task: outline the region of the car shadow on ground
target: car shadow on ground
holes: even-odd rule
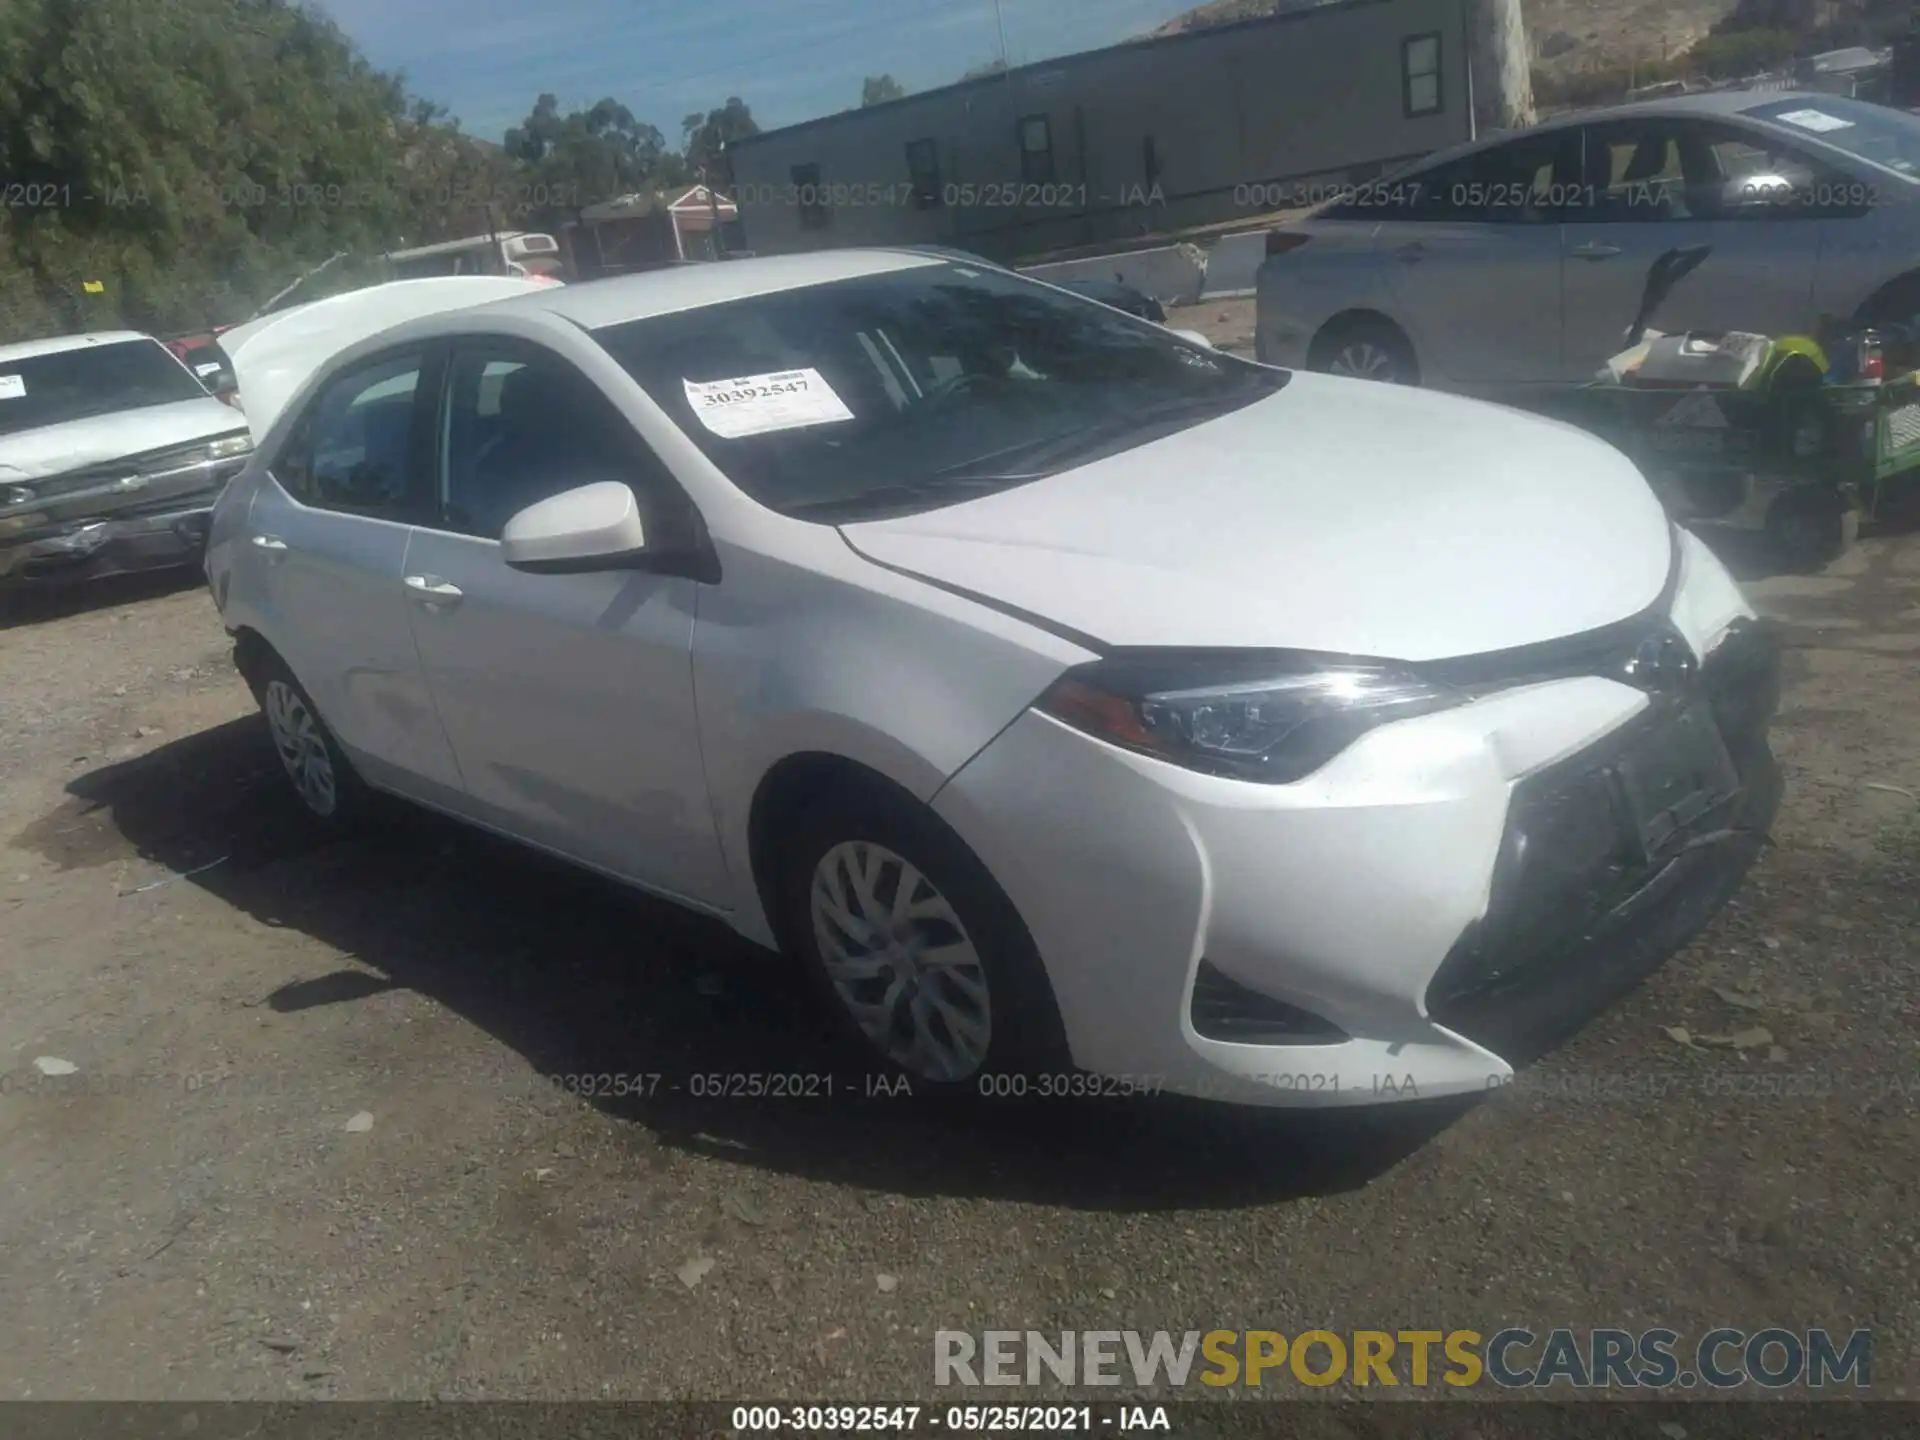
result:
[[[190,565],[108,577],[84,582],[52,584],[45,583],[0,585],[0,631],[54,622],[81,614],[163,597],[206,584],[198,568]]]
[[[430,997],[506,1044],[540,1076],[660,1076],[651,1094],[600,1095],[584,1102],[650,1130],[663,1143],[797,1175],[894,1193],[984,1196],[1093,1209],[1233,1207],[1356,1188],[1402,1161],[1472,1107],[1463,1103],[1417,1102],[1379,1111],[1292,1115],[1202,1104],[1170,1097],[933,1103],[872,1094],[862,1063],[838,1045],[789,964],[742,941],[724,926],[428,813],[396,804],[363,836],[330,840],[306,819],[282,777],[262,723],[250,716],[179,740],[138,759],[96,769],[69,783],[69,800],[15,841],[64,868],[98,865],[131,849],[258,920],[307,933],[367,966],[300,978],[259,999],[288,1017],[402,987]],[[831,1076],[832,1099],[713,1098],[693,1076]]]

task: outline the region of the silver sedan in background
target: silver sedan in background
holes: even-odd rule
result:
[[[1904,322],[1920,309],[1920,120],[1902,111],[1825,94],[1716,91],[1586,112],[1441,152],[1272,231],[1257,279],[1257,354],[1265,362],[1501,398],[1522,398],[1530,387],[1583,382],[1621,347],[1655,257],[1674,247],[1707,245],[1712,253],[1671,295],[1653,322],[1663,329],[1738,329],[1773,334],[1812,333],[1825,317]]]

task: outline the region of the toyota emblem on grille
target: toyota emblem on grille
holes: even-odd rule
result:
[[[1622,666],[1623,678],[1640,689],[1652,691],[1668,691],[1680,688],[1690,680],[1696,668],[1694,658],[1685,641],[1675,631],[1664,629],[1644,637],[1627,656]]]

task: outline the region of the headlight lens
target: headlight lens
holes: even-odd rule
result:
[[[207,448],[208,459],[218,460],[246,454],[253,449],[253,441],[250,435],[235,435],[212,441]]]
[[[1378,725],[1462,703],[1468,697],[1392,667],[1327,662],[1313,658],[1266,653],[1220,657],[1174,655],[1104,660],[1072,670],[1053,685],[1036,706],[1046,714],[1111,743],[1202,772],[1263,783],[1284,784],[1309,776]]]

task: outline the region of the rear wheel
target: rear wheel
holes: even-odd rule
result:
[[[1011,902],[978,859],[944,824],[910,797],[887,794],[876,787],[821,803],[801,821],[791,841],[779,893],[783,938],[808,970],[815,989],[847,1041],[921,1093],[969,1096],[992,1088],[995,1077],[1063,1072],[1069,1066],[1057,1009],[1036,948]]]
[[[1409,340],[1392,322],[1373,317],[1357,317],[1334,323],[1316,339],[1309,353],[1308,368],[1333,375],[1393,384],[1418,385],[1419,368]]]
[[[277,755],[298,799],[309,815],[331,829],[349,829],[360,821],[369,803],[369,793],[322,720],[316,706],[290,670],[277,656],[267,655],[260,662],[258,691],[261,706]]]

